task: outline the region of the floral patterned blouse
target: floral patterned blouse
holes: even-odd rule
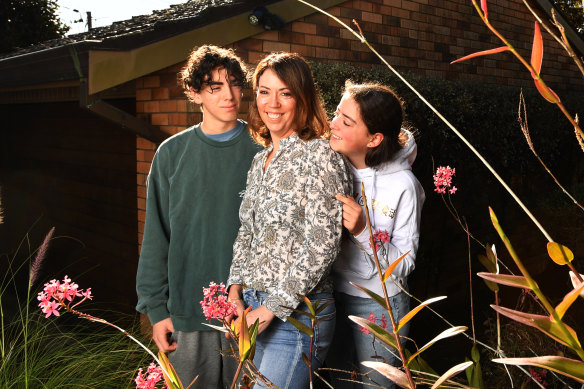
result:
[[[342,203],[335,199],[335,194],[352,193],[348,164],[342,156],[331,150],[328,141],[320,139],[303,141],[296,134],[280,140],[280,147],[264,171],[265,161],[273,146],[258,153],[253,160],[247,179],[247,185],[239,212],[241,226],[234,244],[234,256],[227,285],[238,284],[269,294],[263,305],[283,321],[292,311],[282,306],[296,308],[300,302],[298,294],[308,296],[315,293],[332,292],[332,282],[328,277],[331,266],[339,251],[342,228]]]

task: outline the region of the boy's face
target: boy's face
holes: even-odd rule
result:
[[[217,68],[212,71],[210,80],[208,80],[198,93],[191,89],[193,101],[202,106],[204,131],[208,133],[220,133],[229,130],[235,126],[240,106],[242,95],[242,85],[232,77],[229,77],[227,71],[223,68]]]

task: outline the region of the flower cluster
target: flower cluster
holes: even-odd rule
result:
[[[45,283],[43,291],[38,293],[37,299],[40,301],[39,306],[47,319],[50,315],[60,316],[59,310],[64,307],[70,310],[87,299],[92,299],[91,288],[84,290],[79,289],[79,285],[73,282],[66,275],[62,282],[54,279],[47,283]],[[71,305],[75,298],[82,297],[84,298],[82,299],[72,306]]]
[[[539,372],[533,368],[529,368],[529,372],[530,374],[534,379],[545,387],[549,386],[548,385],[548,383],[546,380],[547,371],[546,370],[542,370]]]
[[[155,364],[156,363],[151,363],[148,368],[146,373],[144,375],[142,367],[139,369],[135,380],[136,385],[136,389],[153,389],[160,388],[156,386],[161,380],[164,385],[162,388],[169,388],[167,384],[165,383],[161,367]]]
[[[227,291],[223,283],[217,284],[215,282],[211,282],[208,288],[203,288],[204,299],[200,302],[205,316],[207,320],[216,319],[223,320],[226,316],[236,313],[236,305],[228,301],[227,295]]]
[[[457,190],[456,186],[452,186],[452,179],[455,174],[455,168],[451,168],[449,165],[445,167],[441,166],[437,168],[436,172],[433,176],[435,188],[434,191],[438,193],[445,194],[447,189],[450,194],[454,194]]]
[[[373,239],[375,244],[375,248],[376,252],[382,245],[383,247],[383,243],[389,243],[391,239],[391,237],[388,232],[387,230],[376,230],[373,234]]]
[[[385,329],[387,329],[387,320],[384,314],[383,313],[380,319],[376,318],[374,314],[370,313],[368,320],[369,321],[376,324]],[[361,333],[369,334],[370,332],[367,328],[363,327],[360,328]],[[378,322],[380,323],[375,323]]]

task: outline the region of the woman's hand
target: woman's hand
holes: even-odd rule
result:
[[[240,318],[245,308],[244,303],[241,297],[242,295],[242,285],[234,284],[229,287],[228,301],[234,304],[236,310],[235,314],[231,314],[225,317],[225,321],[229,326],[231,323],[236,317]],[[226,338],[231,338],[228,332],[225,333]]]
[[[362,207],[350,196],[340,195],[342,194],[336,194],[335,197],[337,200],[343,203],[343,225],[351,234],[355,236],[360,234],[364,229],[366,225],[365,216],[363,213]]]
[[[269,325],[275,316],[272,312],[263,305],[262,305],[256,309],[252,310],[246,314],[246,319],[248,327],[254,324],[257,318],[260,323],[258,329],[258,334],[265,330]]]

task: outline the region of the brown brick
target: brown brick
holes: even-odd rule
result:
[[[341,29],[340,32],[340,37],[344,39],[356,40],[360,40],[354,34],[349,31],[345,29]]]
[[[178,77],[178,73],[168,73],[160,76],[160,79],[161,87],[175,87],[179,84]]]
[[[146,198],[147,193],[146,186],[140,185],[139,185],[137,187],[137,194],[139,198]]]
[[[327,24],[327,22],[328,16],[317,12],[304,18],[304,21],[308,23],[321,24]]]
[[[306,35],[302,33],[300,33],[289,31],[280,31],[279,34],[279,41],[281,42],[294,43],[305,43],[305,39]]]
[[[146,200],[141,198],[138,198],[137,201],[137,205],[138,209],[143,210],[147,209],[146,208]]]
[[[383,16],[380,14],[373,13],[364,11],[363,13],[362,11],[362,20],[364,21],[381,24],[383,20]]]
[[[408,19],[412,16],[411,15],[410,11],[406,10],[396,7],[395,7],[391,9],[392,15],[403,19]]]
[[[143,174],[148,174],[150,170],[150,166],[151,164],[147,162],[137,162],[137,172]]]
[[[187,114],[185,113],[170,113],[168,116],[168,124],[171,125],[175,125],[186,126],[187,124]]]
[[[177,100],[163,100],[158,102],[159,104],[159,112],[177,112]]]
[[[143,236],[144,228],[144,223],[142,222],[138,222],[138,230],[140,238],[140,242]]]
[[[137,184],[140,185],[146,185],[147,179],[147,174],[137,174]]]
[[[136,160],[140,162],[146,162],[150,163],[152,160],[154,156],[155,152],[152,150],[147,150],[137,149],[136,154]]]
[[[146,214],[145,210],[138,209],[138,221],[143,222],[145,222],[145,218]]]
[[[335,38],[340,36],[340,31],[346,29],[342,29],[337,26],[322,25],[318,24],[317,26],[316,24],[316,35],[318,35],[330,37]]]
[[[150,89],[137,89],[136,92],[136,100],[139,101],[151,100],[152,98],[152,90]]]
[[[159,101],[148,101],[144,103],[144,112],[151,113],[156,113],[160,112]]]
[[[289,52],[290,50],[290,44],[288,43],[265,41],[263,47],[265,52]]]
[[[254,38],[262,40],[268,40],[277,41],[278,39],[278,31],[274,30],[267,30],[269,31],[265,31],[255,36],[254,37]]]
[[[316,25],[312,23],[301,22],[295,21],[297,22],[292,22],[292,31],[297,32],[299,32],[309,34],[315,34],[316,32]]]
[[[140,89],[138,88],[143,88],[143,78],[139,78],[135,80],[135,88]]]
[[[144,77],[143,78],[144,87],[151,88],[159,87],[160,85],[160,77],[158,76],[153,75]]]
[[[402,4],[401,8],[414,12],[419,12],[419,4],[415,2],[406,0],[402,0],[401,2]]]
[[[362,18],[362,12],[359,10],[351,8],[347,8],[343,7],[340,10],[340,16],[343,18],[361,20]]]
[[[139,149],[150,150],[154,150],[156,149],[156,145],[152,142],[141,137],[137,137],[136,140],[136,147]]]
[[[157,88],[152,90],[152,98],[155,100],[164,100],[168,99],[170,95],[169,88]]]
[[[340,59],[341,57],[341,51],[336,49],[324,48],[316,47],[315,57],[319,58],[336,59]]]
[[[311,46],[292,44],[291,47],[291,51],[299,54],[305,57],[315,57],[315,47]]]
[[[169,124],[168,119],[168,114],[166,113],[160,113],[156,114],[152,114],[151,118],[152,124],[153,125],[167,125]]]
[[[245,49],[247,51],[262,51],[263,47],[263,41],[259,39],[255,39],[249,38],[250,39],[245,39],[237,42],[236,44],[237,48]]]
[[[328,47],[328,38],[324,36],[310,35],[306,35],[305,40],[306,45]]]

